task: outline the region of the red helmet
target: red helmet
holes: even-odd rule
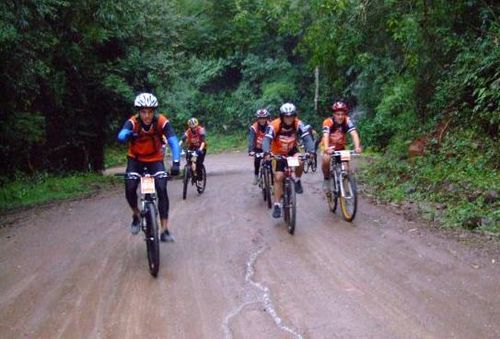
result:
[[[338,111],[342,111],[346,113],[347,115],[348,111],[348,107],[346,103],[341,101],[336,101],[332,106],[332,108],[333,112]]]

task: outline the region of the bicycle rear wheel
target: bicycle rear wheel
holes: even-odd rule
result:
[[[206,170],[204,165],[202,163],[201,168],[201,180],[198,180],[196,183],[197,192],[201,195],[204,191],[206,186]]]
[[[295,184],[292,179],[288,179],[285,186],[284,199],[284,215],[285,221],[288,227],[288,232],[292,235],[294,234],[296,225],[296,201]]]
[[[147,253],[149,270],[152,276],[156,277],[158,273],[160,260],[159,246],[158,222],[156,208],[153,202],[148,202],[145,207],[146,228],[145,232],[146,238]]]
[[[184,167],[183,180],[183,200],[185,200],[187,195],[187,190],[188,184],[190,180],[191,174],[191,169],[189,165],[187,165]]]
[[[351,222],[354,218],[356,214],[357,208],[357,189],[355,180],[354,175],[351,173],[342,176],[341,183],[343,190],[339,198],[340,202],[341,210],[343,217],[346,221]]]

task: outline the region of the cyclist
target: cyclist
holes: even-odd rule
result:
[[[268,124],[269,126],[270,115],[267,109],[262,108],[257,110],[255,114],[256,120],[249,128],[248,139],[248,155],[253,156],[257,153],[262,153],[262,142],[264,138],[266,131]],[[259,169],[262,158],[255,157],[254,162],[254,179],[253,184],[256,185],[258,181]]]
[[[360,138],[355,125],[348,115],[348,107],[346,103],[342,101],[337,101],[332,106],[333,116],[326,118],[323,122],[323,136],[322,141],[324,149],[322,160],[322,169],[324,178],[323,189],[327,194],[331,190],[329,176],[329,164],[331,156],[334,151],[344,150],[346,143],[346,134],[349,133],[353,141],[356,154],[357,153],[361,153],[362,151]]]
[[[280,116],[269,124],[263,141],[262,148],[266,155],[265,160],[270,161],[270,152],[283,156],[299,156],[298,143],[298,138],[302,139],[304,143],[305,151],[309,153],[314,153],[314,144],[310,135],[307,127],[297,116],[297,110],[294,104],[290,103],[285,103],[280,108]],[[281,159],[277,161],[275,170],[274,197],[274,204],[272,216],[278,219],[281,215],[281,206],[280,201],[283,191],[284,170],[286,166],[286,159]],[[300,166],[296,168],[296,177],[295,185],[296,193],[301,194],[303,190],[300,179],[303,172],[303,161],[300,161]]]
[[[202,176],[201,167],[204,161],[207,149],[206,134],[205,130],[199,123],[198,118],[192,117],[187,121],[188,129],[184,133],[181,140],[180,145],[186,141],[187,149],[192,151],[196,151],[197,155],[196,168],[196,176],[198,180],[202,180]]]
[[[162,141],[165,136],[173,155],[173,163],[171,169],[171,175],[178,175],[180,166],[180,151],[177,137],[168,119],[163,114],[156,114],[158,99],[152,93],[141,93],[135,99],[134,105],[139,112],[126,121],[118,135],[119,142],[124,143],[129,141],[125,185],[125,192],[127,201],[133,212],[131,227],[131,234],[137,234],[140,230],[140,213],[137,202],[137,190],[139,179],[138,175],[142,175],[146,167],[146,173],[154,175],[155,185],[158,197],[158,207],[160,216],[161,230],[160,238],[163,242],[175,240],[170,233],[168,226],[169,200],[167,190],[167,173],[163,162]]]

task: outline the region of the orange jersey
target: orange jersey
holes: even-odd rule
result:
[[[323,123],[323,133],[328,133],[329,139],[329,147],[335,147],[336,150],[344,150],[346,143],[346,134],[351,132],[355,130],[356,128],[352,121],[347,116],[344,123],[340,124],[336,123],[333,118],[329,117],[330,118],[325,119]]]
[[[277,118],[270,123],[267,130],[265,138],[266,137],[272,138],[271,148],[271,152],[278,155],[288,155],[293,149],[298,147],[298,136],[303,133],[304,128],[304,124],[297,118],[295,118],[291,126],[288,127],[282,123],[281,119]]]
[[[262,131],[262,130],[259,126],[258,122],[253,123],[250,128],[255,132],[254,147],[256,149],[262,149],[262,144],[264,137],[266,133],[266,130]]]
[[[193,132],[191,128],[189,128],[185,131],[183,139],[187,140],[187,145],[189,150],[198,149],[203,141],[205,144],[204,149],[208,148],[207,147],[207,143],[205,139],[206,133],[204,128],[200,126],[195,127],[194,132]]]
[[[143,129],[137,116],[134,116],[129,119],[133,127],[132,131],[139,136],[130,142],[128,150],[128,156],[142,162],[154,162],[163,160],[163,154],[161,150],[162,144],[163,129],[169,121],[163,114],[159,114],[157,118],[155,117],[150,129],[147,131]]]

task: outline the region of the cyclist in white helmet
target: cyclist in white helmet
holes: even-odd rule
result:
[[[257,110],[255,114],[256,121],[249,127],[248,140],[248,152],[249,156],[253,156],[257,153],[262,153],[262,144],[266,131],[268,125],[270,120],[270,114],[267,109],[263,108]],[[258,181],[259,169],[262,158],[258,157],[255,157],[254,162],[254,179],[253,184],[256,185]]]
[[[155,176],[155,185],[158,196],[158,208],[160,216],[161,228],[160,241],[175,241],[168,228],[169,201],[167,190],[167,175],[163,161],[162,140],[166,139],[172,151],[173,159],[171,170],[171,175],[178,175],[180,166],[180,150],[177,137],[170,122],[164,115],[155,113],[158,106],[158,99],[150,93],[141,93],[136,97],[134,105],[139,112],[126,121],[118,135],[118,141],[122,143],[129,142],[125,186],[126,199],[133,212],[131,228],[132,235],[140,232],[140,213],[137,202],[137,190],[139,179],[134,173],[141,175],[145,172]]]
[[[294,104],[290,103],[285,103],[280,108],[280,117],[274,120],[269,124],[262,146],[263,150],[266,154],[266,160],[270,160],[270,153],[285,156],[298,156],[300,152],[298,148],[298,139],[302,138],[306,153],[314,154],[314,143],[310,134],[307,125],[297,118],[297,110]],[[286,160],[278,160],[276,164],[274,188],[274,205],[272,214],[274,218],[280,218],[281,214],[281,206],[280,202],[283,191],[284,170],[286,166]],[[300,160],[300,166],[296,168],[295,173],[296,182],[295,183],[295,189],[297,194],[303,193],[303,190],[300,179],[303,172],[304,162]]]

